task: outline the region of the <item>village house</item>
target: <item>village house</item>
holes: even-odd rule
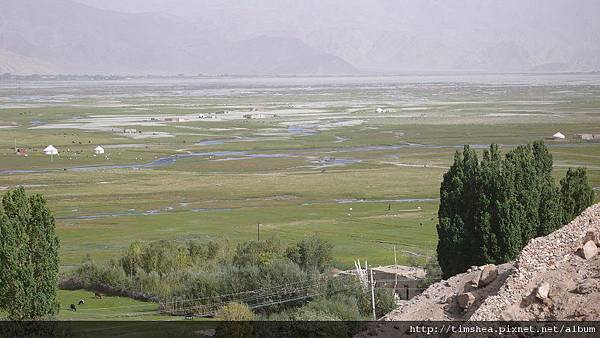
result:
[[[392,289],[397,299],[408,300],[421,293],[422,290],[419,287],[419,281],[426,277],[426,272],[423,268],[397,265],[391,265],[387,266],[381,266],[363,270],[364,275],[369,279],[369,277],[372,270],[374,280],[376,287],[380,287]],[[337,273],[337,275],[357,275],[358,271],[356,270],[348,270]]]
[[[600,134],[584,133],[578,133],[580,134],[575,134],[575,137],[578,139],[589,141],[596,140],[600,140]]]
[[[253,114],[246,114],[242,116],[246,119],[262,119],[271,118],[278,117],[276,116],[278,115],[274,114],[257,113]]]
[[[373,274],[373,278],[377,286],[393,289],[398,299],[408,300],[421,293],[417,283],[426,276],[426,272],[423,268],[395,265],[388,266],[372,267]]]
[[[166,122],[185,122],[186,120],[185,118],[181,117],[168,117],[163,120]]]

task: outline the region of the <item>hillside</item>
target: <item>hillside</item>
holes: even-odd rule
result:
[[[600,257],[598,253],[600,226],[600,203],[587,209],[573,221],[547,236],[534,239],[524,248],[516,261],[497,266],[491,265],[471,268],[466,272],[432,285],[420,295],[404,303],[383,318],[385,320],[474,320],[600,320],[600,309],[597,305],[600,301]]]
[[[37,59],[16,54],[12,52],[5,50],[0,49],[0,73],[19,73],[23,70],[27,70],[27,73],[46,73],[52,71],[52,66],[42,61]]]

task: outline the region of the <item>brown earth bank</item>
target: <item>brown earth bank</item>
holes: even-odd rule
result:
[[[517,321],[538,320],[600,320],[600,257],[598,253],[600,230],[600,203],[590,207],[574,220],[551,234],[531,240],[522,251],[516,261],[498,265],[491,264],[472,268],[467,271],[432,285],[420,295],[408,301],[404,301],[394,310],[381,319],[389,321],[424,321],[465,320],[476,321],[487,320]]]

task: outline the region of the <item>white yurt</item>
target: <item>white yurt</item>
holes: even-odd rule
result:
[[[43,152],[47,155],[56,155],[58,154],[58,150],[52,145],[50,145],[44,149]]]
[[[100,155],[105,153],[105,151],[103,147],[99,146],[98,146],[94,149],[94,153],[97,155]]]
[[[560,132],[558,132],[553,135],[553,137],[554,139],[559,140],[563,140],[565,139],[565,135]]]

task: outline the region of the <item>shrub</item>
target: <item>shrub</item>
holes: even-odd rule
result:
[[[249,241],[238,244],[233,259],[233,264],[240,267],[243,266],[257,266],[268,262],[274,259],[280,258],[282,255],[282,249],[279,241],[272,239],[264,241]]]
[[[439,282],[442,278],[442,272],[437,259],[437,255],[434,255],[434,257],[430,258],[425,265],[424,268],[426,272],[426,275],[424,279],[419,280],[418,285],[419,288],[426,288],[435,283]]]
[[[245,304],[237,303],[229,303],[231,304],[225,305],[218,310],[215,318],[219,320],[230,321],[250,321],[254,320],[255,316],[251,309]]]
[[[396,308],[396,305],[394,293],[392,289],[383,288],[375,289],[375,310],[377,318],[380,318],[391,311]]]
[[[332,258],[331,250],[332,252],[333,245],[315,235],[303,239],[303,240],[294,245],[289,247],[286,252],[286,256],[291,260],[297,264],[304,270],[315,270],[322,273],[330,263]]]
[[[308,313],[319,314],[326,318],[336,318],[336,320],[349,321],[355,321],[363,319],[358,307],[357,301],[353,296],[337,295],[330,298],[322,298],[312,301],[302,309]]]
[[[207,260],[211,260],[217,257],[222,246],[218,243],[213,241],[206,242],[192,241],[188,241],[187,246],[188,254],[193,262],[197,264]]]
[[[189,257],[187,248],[179,245],[174,241],[160,240],[162,241],[152,242],[147,246],[146,246],[141,257],[141,267],[148,273],[155,271],[161,276],[168,273],[181,270],[192,265],[191,258]]]

